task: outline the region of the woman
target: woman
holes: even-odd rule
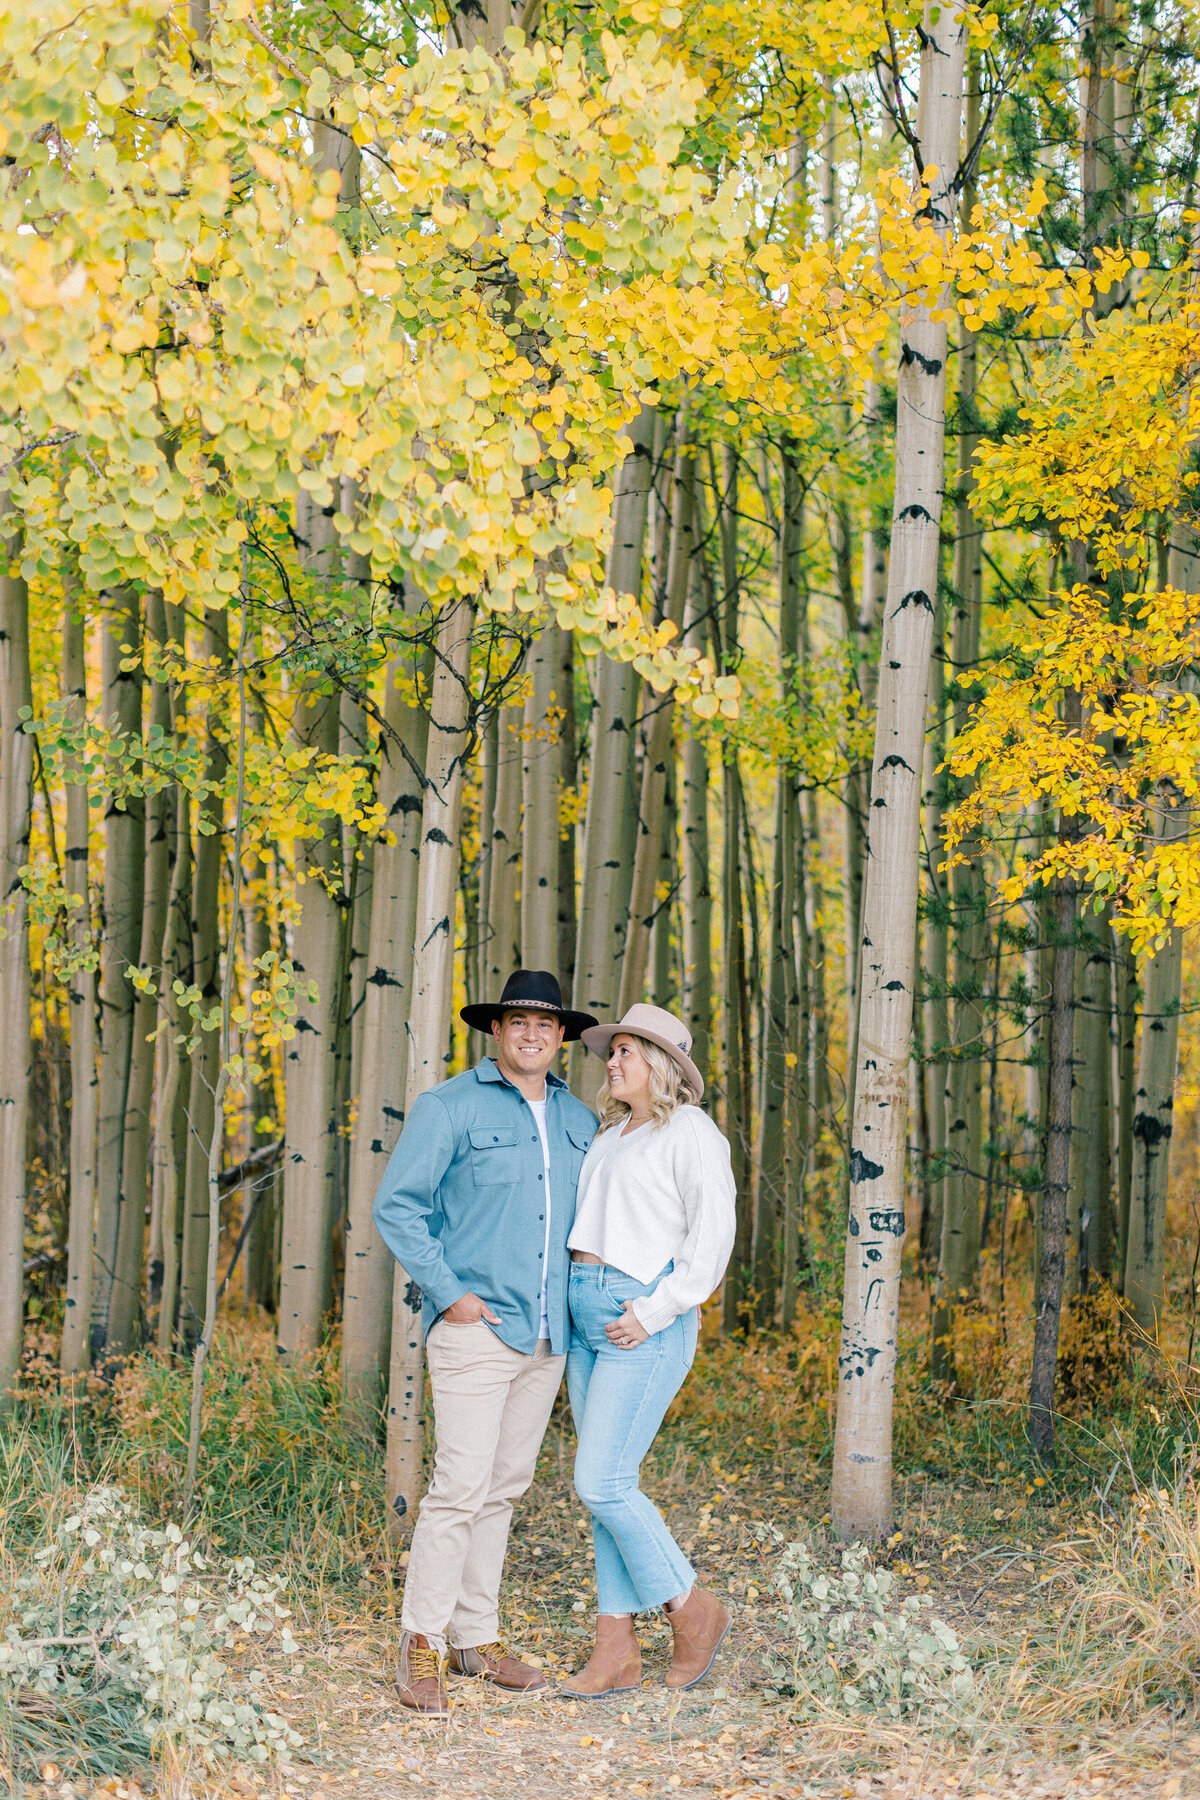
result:
[[[675,1647],[665,1682],[676,1690],[693,1686],[708,1674],[732,1617],[716,1596],[696,1586],[694,1572],[654,1505],[638,1488],[639,1467],[695,1357],[699,1306],[720,1283],[735,1239],[735,1193],[728,1142],[698,1105],[704,1083],[690,1056],[691,1036],[679,1021],[658,1007],[635,1004],[620,1022],[586,1029],[580,1036],[590,1052],[607,1057],[607,1080],[598,1097],[600,1127],[581,1168],[574,1225],[568,1240],[572,1256],[569,1291],[572,1330],[567,1365],[568,1389],[577,1432],[576,1492],[592,1514],[598,1608],[595,1648],[588,1663],[561,1691],[572,1697],[596,1697],[628,1691],[641,1683],[641,1655],[632,1615],[662,1605],[672,1627]]]

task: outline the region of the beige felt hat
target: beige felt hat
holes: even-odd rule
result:
[[[704,1079],[690,1056],[692,1037],[686,1026],[664,1009],[645,1003],[639,1003],[631,1006],[619,1022],[594,1025],[581,1031],[580,1038],[588,1050],[600,1057],[606,1057],[612,1040],[619,1033],[644,1039],[664,1050],[686,1076],[698,1100],[704,1092]]]

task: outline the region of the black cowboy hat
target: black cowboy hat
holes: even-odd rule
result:
[[[566,1041],[578,1040],[582,1031],[597,1024],[597,1020],[591,1015],[571,1010],[563,1006],[560,985],[556,977],[549,972],[520,969],[514,972],[507,981],[500,999],[497,1003],[480,1003],[464,1006],[460,1011],[460,1017],[471,1027],[490,1034],[492,1023],[506,1011],[515,1010],[543,1011],[553,1015],[564,1025]]]

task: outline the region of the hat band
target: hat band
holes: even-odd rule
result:
[[[506,998],[496,1003],[494,1011],[499,1012],[513,1010],[543,1010],[551,1012],[565,1012],[565,1008],[552,1002],[539,1000]]]

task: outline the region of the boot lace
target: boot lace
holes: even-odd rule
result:
[[[501,1641],[498,1640],[475,1647],[475,1654],[486,1660],[497,1662],[505,1656],[505,1647]]]
[[[427,1643],[410,1642],[408,1648],[408,1669],[410,1680],[439,1679],[441,1675],[441,1658],[435,1647]]]

